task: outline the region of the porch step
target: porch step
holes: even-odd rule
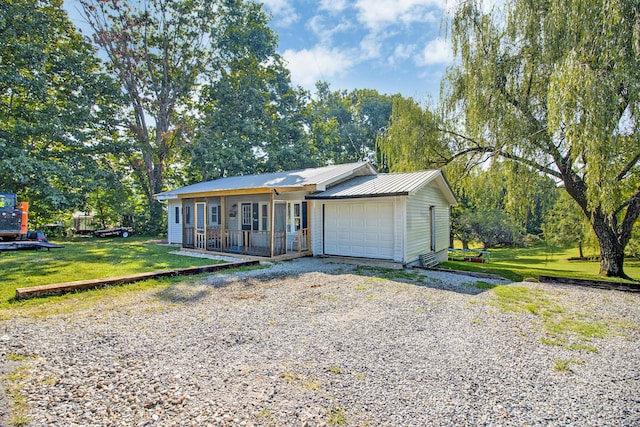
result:
[[[422,267],[426,268],[430,268],[435,266],[439,263],[436,258],[436,253],[434,252],[427,252],[429,253],[421,254],[420,256],[420,260]]]

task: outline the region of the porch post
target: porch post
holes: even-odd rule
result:
[[[306,213],[307,215],[306,224],[307,224],[305,240],[306,240],[306,245],[307,251],[311,250],[310,242],[311,225],[311,202],[312,201],[308,200],[306,201],[307,205]]]
[[[179,213],[181,217],[180,221],[181,227],[181,246],[182,248],[186,248],[186,230],[185,213],[184,200],[180,198],[180,213]],[[85,230],[86,228],[86,217],[85,219]]]
[[[221,195],[220,200],[220,211],[219,213],[221,222],[220,227],[220,247],[221,252],[225,252],[226,246],[226,214],[225,197]]]
[[[270,221],[270,257],[274,257],[274,241],[275,243],[274,234],[274,226],[275,222],[274,217],[274,210],[275,212],[274,205],[274,193],[273,190],[270,194],[270,215],[269,213]]]

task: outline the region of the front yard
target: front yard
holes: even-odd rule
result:
[[[640,389],[640,294],[526,283],[508,284],[434,272],[399,272],[340,264],[314,257],[280,263],[266,269],[191,278],[94,299],[92,304],[69,312],[48,313],[46,317],[3,319],[0,345],[5,363],[14,365],[5,378],[7,423],[15,426],[64,425],[265,425],[352,426],[497,425],[637,425],[640,421],[640,402],[634,391]]]

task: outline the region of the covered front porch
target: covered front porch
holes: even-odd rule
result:
[[[309,213],[303,192],[287,193],[281,195],[271,191],[267,194],[253,194],[192,198],[182,199],[181,213],[182,221],[182,247],[203,251],[244,255],[272,258],[288,254],[304,254],[310,250]],[[173,217],[178,218],[178,211]]]

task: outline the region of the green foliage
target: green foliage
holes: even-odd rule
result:
[[[121,120],[124,130],[116,137],[119,147],[118,156],[133,173],[139,191],[144,196],[148,217],[148,232],[155,233],[161,231],[163,214],[160,203],[153,199],[153,195],[166,189],[172,166],[181,162],[182,149],[191,137],[194,113],[194,99],[198,99],[200,83],[208,73],[219,72],[225,65],[225,49],[219,49],[227,23],[224,18],[238,7],[241,2],[227,2],[208,0],[152,0],[142,3],[93,0],[80,0],[87,21],[93,30],[94,43],[106,52],[108,69],[117,78],[128,105]]]
[[[285,67],[283,60],[277,52],[277,38],[268,25],[268,17],[259,4],[234,2],[223,18],[223,25],[220,31],[218,48],[224,52],[224,67],[209,75],[202,94],[203,123],[198,124],[194,143],[186,147],[190,168],[190,178],[195,181],[206,180],[227,176],[296,169],[315,165],[311,160],[308,140],[304,132],[304,120],[306,95],[302,90],[291,87],[289,72]]]
[[[316,85],[316,97],[308,104],[308,116],[313,156],[317,164],[337,164],[369,160],[374,161],[384,170],[385,165],[376,151],[376,139],[387,128],[392,109],[392,102],[399,95],[393,96],[383,95],[374,90],[331,91],[328,83],[319,81]]]
[[[640,128],[636,125],[640,111],[640,74],[636,72],[640,59],[640,16],[636,2],[629,0],[604,1],[600,0],[541,1],[515,0],[486,11],[485,1],[471,0],[460,3],[452,17],[450,29],[455,55],[461,59],[449,69],[443,83],[442,104],[437,112],[422,112],[414,105],[393,115],[385,151],[392,165],[419,162],[445,165],[459,163],[454,169],[463,170],[490,157],[511,160],[563,183],[565,189],[591,224],[601,247],[601,274],[623,277],[624,250],[640,212],[639,147]],[[513,214],[522,215],[521,206],[507,204]],[[523,193],[532,190],[525,180],[521,186]]]
[[[583,257],[583,246],[589,234],[593,234],[584,215],[576,204],[566,192],[562,192],[558,198],[553,208],[548,211],[543,226],[543,231],[545,240],[550,246],[559,247],[577,246],[580,252],[579,256]]]
[[[116,86],[104,72],[94,50],[76,30],[68,18],[60,0],[35,1],[31,0],[17,0],[0,4],[0,152],[0,189],[17,193],[20,199],[30,202],[31,223],[37,225],[55,221],[61,212],[83,206],[92,190],[92,179],[100,167],[98,160],[105,150],[105,145],[113,128],[112,117],[118,102]]]
[[[537,173],[526,166],[510,161],[493,161],[488,169],[477,167],[468,172],[467,176],[456,181],[455,190],[458,195],[459,205],[452,210],[452,233],[464,242],[480,241],[488,248],[499,244],[518,245],[525,243],[525,235],[540,235],[544,216],[551,210],[558,193],[555,184],[552,180]]]
[[[451,139],[442,131],[445,125],[441,116],[436,112],[424,108],[411,98],[394,97],[393,101],[389,128],[377,138],[377,144],[380,150],[382,157],[391,171],[411,171],[427,169],[449,165],[452,160]],[[463,168],[460,174],[466,173],[469,169]]]
[[[445,93],[446,106],[450,114],[464,113],[465,147],[478,155],[486,153],[517,161],[563,181],[566,190],[590,221],[600,243],[602,255],[601,273],[613,276],[625,276],[622,267],[624,249],[640,210],[637,168],[640,152],[638,148],[638,128],[634,124],[640,111],[640,78],[637,73],[628,73],[640,63],[637,29],[640,19],[635,2],[623,0],[604,3],[600,0],[531,2],[518,0],[507,4],[505,9],[484,13],[480,1],[463,2],[454,15],[451,30],[455,53],[460,54],[461,62],[449,71]]]
[[[522,243],[522,231],[517,223],[510,219],[503,210],[495,208],[492,209],[480,210],[473,212],[464,212],[460,214],[454,219],[455,223],[455,229],[458,234],[467,238],[467,239],[481,242],[484,249],[491,248],[500,245],[516,245]]]

